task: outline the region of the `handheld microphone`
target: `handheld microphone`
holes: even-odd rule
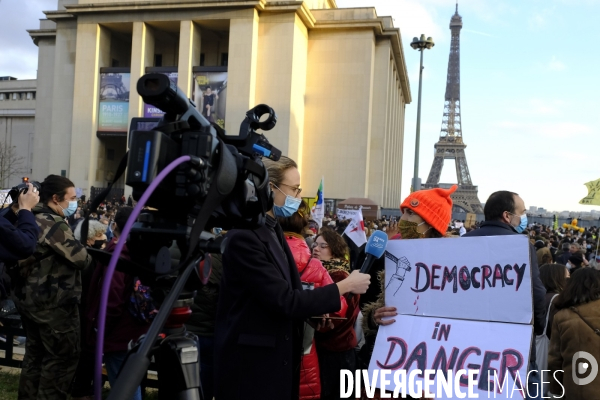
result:
[[[370,237],[365,247],[366,257],[360,269],[360,273],[369,273],[370,269],[376,260],[382,257],[386,249],[388,238],[386,234],[380,230],[376,230]],[[352,299],[354,296],[353,292],[349,295],[349,299]]]
[[[365,249],[366,257],[360,269],[360,273],[368,273],[373,264],[375,260],[381,258],[385,251],[387,245],[388,239],[387,235],[383,232],[377,229],[370,237],[366,245]]]

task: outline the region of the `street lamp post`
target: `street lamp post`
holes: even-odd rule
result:
[[[423,55],[424,49],[430,49],[435,45],[431,37],[426,38],[423,33],[420,38],[414,37],[410,45],[414,49],[420,51],[420,63],[419,82],[418,99],[417,120],[416,131],[415,154],[414,173],[412,185],[412,191],[420,190],[421,184],[418,175],[419,160],[420,138],[421,103],[422,82],[423,60]]]

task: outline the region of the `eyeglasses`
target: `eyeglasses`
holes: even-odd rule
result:
[[[315,243],[317,242],[313,243],[312,247],[313,249],[317,247],[320,247],[321,249],[325,249],[329,247],[327,243]]]
[[[291,189],[295,191],[295,193],[294,197],[298,197],[298,195],[302,192],[302,188],[298,187],[294,187],[283,183],[280,183],[280,185],[286,186]],[[277,189],[281,191],[277,186],[278,185],[273,184]]]

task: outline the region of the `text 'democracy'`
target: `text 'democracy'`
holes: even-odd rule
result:
[[[484,237],[453,239],[430,239],[389,241],[385,255],[386,274],[385,279],[385,305],[396,307],[399,314],[414,315],[529,324],[532,318],[532,306],[531,269],[529,251],[529,243],[526,237],[520,235],[510,236]]]

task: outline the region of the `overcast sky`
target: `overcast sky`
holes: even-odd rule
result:
[[[600,0],[460,0],[459,13],[463,19],[461,38],[461,97],[463,132],[467,158],[473,183],[479,186],[479,196],[483,203],[493,191],[505,189],[520,193],[528,207],[532,205],[558,211],[600,209],[577,204],[588,192],[583,183],[600,178],[599,91],[600,54],[595,48],[598,35],[597,20],[600,13]],[[436,45],[424,55],[420,166],[420,177],[425,182],[433,160],[434,143],[438,140],[441,125],[450,41],[449,21],[455,10],[455,0],[337,0],[338,7],[355,7],[374,6],[379,15],[392,15],[396,27],[400,28],[413,99],[406,109],[402,197],[408,195],[413,172],[419,63],[419,53],[408,46],[414,36],[432,36]],[[42,11],[56,9],[57,0],[0,0],[0,76],[7,75],[29,80],[36,77],[37,49],[25,29],[38,29]],[[442,183],[456,182],[454,165],[447,162],[442,173]]]

